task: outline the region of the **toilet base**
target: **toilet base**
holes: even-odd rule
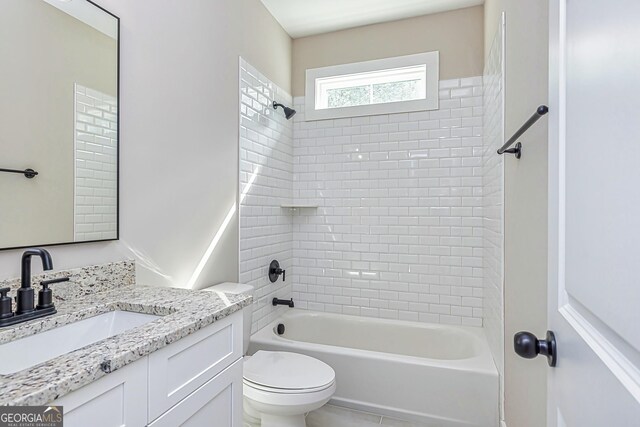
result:
[[[280,415],[260,414],[252,410],[245,402],[243,415],[245,427],[306,427],[305,414],[301,415],[286,415],[284,416]]]
[[[267,393],[244,385],[244,396],[243,400],[244,420],[246,425],[265,427],[306,427],[305,414],[318,409],[326,404],[334,394],[336,386],[334,382],[328,389],[313,393],[293,393],[289,394]]]
[[[305,414],[297,415],[281,416],[269,414],[262,414],[261,421],[261,427],[306,427]]]
[[[260,413],[253,409],[246,398],[244,400],[243,409],[244,409],[243,413],[244,423],[245,427],[306,427],[306,423],[305,419],[306,413],[300,414],[294,414],[278,415],[274,414]]]

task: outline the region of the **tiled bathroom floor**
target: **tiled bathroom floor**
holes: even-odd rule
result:
[[[376,426],[401,427],[438,427],[433,425],[429,425],[399,420],[369,413],[361,412],[330,405],[325,406],[307,415],[307,427],[372,427]]]
[[[377,426],[398,427],[439,427],[434,424],[424,424],[400,420],[370,413],[362,412],[340,407],[329,405],[325,406],[308,414],[306,418],[307,427],[373,427]],[[244,427],[260,427],[255,425],[245,422]]]

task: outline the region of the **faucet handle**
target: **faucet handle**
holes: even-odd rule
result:
[[[46,289],[49,285],[59,283],[65,282],[70,280],[70,278],[68,277],[62,277],[60,278],[52,279],[44,281],[41,281],[40,284],[43,288],[44,289]]]
[[[42,288],[38,293],[38,303],[36,309],[40,310],[45,309],[49,309],[54,307],[52,290],[48,286],[52,284],[59,283],[69,281],[69,277],[64,277],[43,281],[41,281],[40,284]]]
[[[269,266],[268,276],[271,283],[275,283],[280,275],[284,276],[283,277],[283,281],[285,281],[286,277],[286,272],[285,270],[280,268],[280,263],[276,260],[272,260]]]
[[[13,316],[12,305],[12,299],[9,297],[7,295],[11,288],[7,287],[0,289],[0,319],[8,318]]]

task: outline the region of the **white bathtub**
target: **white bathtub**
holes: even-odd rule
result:
[[[271,324],[251,336],[250,354],[260,350],[276,350],[303,353],[321,360],[333,367],[336,373],[337,388],[332,404],[436,425],[440,427],[498,427],[498,375],[482,329],[433,324],[357,317],[292,309]],[[275,327],[281,323],[285,325],[285,333],[279,337]]]

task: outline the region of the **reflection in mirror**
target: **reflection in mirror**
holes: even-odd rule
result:
[[[0,249],[41,245],[118,239],[118,19],[88,0],[1,0],[0,5],[0,62],[0,223]],[[27,168],[36,172],[24,174]]]

